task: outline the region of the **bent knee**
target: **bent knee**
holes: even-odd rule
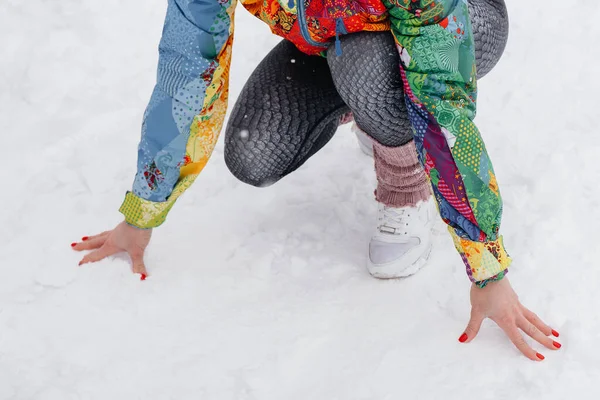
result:
[[[356,123],[359,128],[380,144],[384,146],[391,147],[401,146],[409,142],[413,139],[413,133],[412,126],[405,108],[397,108],[387,109],[383,106],[375,110],[363,109],[359,112],[353,111]]]
[[[267,187],[272,185],[282,178],[283,174],[277,169],[275,161],[277,160],[270,153],[255,147],[250,142],[249,147],[239,143],[237,144],[227,143],[225,149],[225,162],[230,172],[239,180],[247,184],[257,187]]]
[[[270,186],[276,183],[281,177],[276,175],[264,174],[260,169],[256,169],[254,166],[234,161],[227,161],[226,157],[226,163],[230,171],[238,180],[255,187],[262,188]]]

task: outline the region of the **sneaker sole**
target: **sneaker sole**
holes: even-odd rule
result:
[[[396,279],[405,278],[415,274],[425,266],[430,256],[432,249],[432,245],[431,242],[420,258],[412,264],[398,271],[397,267],[387,266],[376,266],[368,262],[368,270],[371,275],[372,276],[378,279]]]

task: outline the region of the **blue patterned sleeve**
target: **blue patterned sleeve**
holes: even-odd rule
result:
[[[237,0],[168,0],[168,9],[159,50],[157,82],[143,118],[142,135],[138,150],[137,170],[132,191],[128,193],[120,211],[124,214],[128,223],[141,228],[151,228],[161,224],[178,196],[190,185],[203,167],[216,143],[226,108],[228,85],[228,74],[233,33],[233,14]]]

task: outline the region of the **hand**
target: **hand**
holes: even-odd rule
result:
[[[141,274],[141,280],[145,280],[148,274],[143,259],[145,250],[149,243],[152,233],[152,229],[144,230],[133,227],[122,221],[117,227],[112,230],[104,232],[94,236],[82,238],[82,242],[71,244],[72,248],[77,251],[90,250],[95,250],[88,254],[80,261],[79,265],[96,262],[120,252],[127,252],[131,258],[133,267],[133,272]]]
[[[544,356],[531,348],[524,339],[519,329],[544,346],[552,350],[560,350],[561,344],[549,338],[550,334],[558,338],[558,333],[543,322],[532,312],[523,306],[519,300],[506,277],[499,281],[493,282],[482,289],[473,284],[470,295],[472,308],[471,317],[465,332],[458,340],[463,343],[467,343],[474,339],[478,332],[484,319],[489,318],[499,325],[518,349],[528,358],[535,361],[544,361]]]

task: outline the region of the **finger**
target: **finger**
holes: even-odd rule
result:
[[[542,321],[537,315],[522,305],[522,310],[523,314],[527,320],[539,329],[544,335],[548,336],[552,335],[558,337],[558,333],[549,326]]]
[[[111,232],[112,231],[105,231],[101,233],[96,235],[88,236],[90,237],[85,236],[81,239],[85,241],[96,238],[108,236]]]
[[[104,245],[108,236],[100,236],[102,237],[97,237],[88,239],[85,241],[78,243],[77,243],[73,246],[72,246],[74,250],[78,251],[98,249]]]
[[[143,258],[144,254],[142,250],[137,250],[129,253],[132,261],[132,266],[133,272],[141,275],[141,280],[145,280],[148,275],[144,262]]]
[[[482,324],[483,320],[485,319],[484,315],[472,309],[471,314],[470,320],[464,332],[458,340],[462,343],[468,343],[474,339],[478,333]]]
[[[80,266],[84,264],[96,262],[113,255],[121,251],[117,247],[104,245],[100,248],[88,254],[81,260],[79,264]]]
[[[518,321],[518,327],[529,336],[535,340],[549,349],[553,350],[557,350],[561,347],[560,343],[554,341],[547,336],[542,333],[536,326],[529,321],[523,316]]]
[[[542,361],[544,358],[544,356],[532,349],[527,343],[521,334],[519,330],[514,321],[509,322],[503,322],[497,323],[504,331],[512,342],[517,348],[520,351],[528,358],[534,361]]]

